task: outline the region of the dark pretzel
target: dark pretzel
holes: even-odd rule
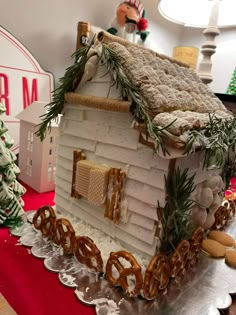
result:
[[[235,216],[236,209],[235,208],[235,201],[233,200],[228,200],[230,212],[230,216],[233,217]]]
[[[50,206],[42,206],[44,207],[40,207],[36,212],[33,217],[33,224],[36,229],[41,231],[44,236],[49,236],[51,232],[52,225],[54,222],[56,218],[55,212],[53,208]]]
[[[190,242],[189,254],[189,258],[190,260],[194,258],[194,256],[200,251],[202,240],[203,242],[204,234],[204,229],[201,227],[199,227],[194,230],[191,238],[189,242]]]
[[[120,251],[118,252],[114,252],[110,253],[110,256],[106,266],[106,277],[109,283],[114,286],[121,286],[121,287],[126,294],[126,295],[130,297],[134,297],[138,296],[142,287],[143,280],[142,277],[141,268],[140,266],[134,257],[129,253],[125,251]],[[129,285],[127,281],[127,277],[132,275],[136,276],[135,277],[135,287],[131,290],[129,290]],[[123,264],[119,261],[120,257],[128,261],[131,265],[131,266],[127,268],[122,265]],[[112,269],[113,265],[117,270],[119,274],[119,275],[117,279],[113,277],[112,273]]]
[[[165,255],[161,255],[154,256],[151,260],[146,270],[144,278],[143,294],[145,298],[149,300],[153,299],[157,296],[158,290],[161,290],[166,288],[168,284],[170,277],[170,269],[168,259]]]
[[[216,212],[214,216],[215,216],[215,221],[213,227],[212,225],[212,229],[214,229],[218,230],[223,228],[228,220],[229,216],[230,216],[229,211],[225,206],[220,206]]]
[[[55,227],[56,217],[55,218],[53,217],[48,217],[50,218],[46,218],[43,223],[41,227],[41,231],[43,235],[43,236],[47,237],[53,235],[53,231]]]
[[[64,250],[64,252],[69,254],[73,252],[75,244],[75,232],[71,224],[67,219],[62,218],[55,220],[55,223],[53,231],[53,242],[56,244],[61,246]]]
[[[103,262],[100,251],[97,247],[93,240],[88,237],[82,236],[78,237],[76,237],[75,248],[74,254],[77,259],[80,263],[84,264],[90,268],[93,269],[98,272],[102,272],[103,270]]]
[[[171,274],[172,277],[176,277],[179,272],[184,269],[186,263],[188,258],[190,245],[188,241],[186,240],[182,240],[178,245],[171,257],[169,261],[170,264]]]

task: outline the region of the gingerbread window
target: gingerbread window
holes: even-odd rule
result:
[[[123,172],[117,168],[112,168],[106,165],[99,164],[94,161],[90,161],[86,160],[85,154],[80,150],[74,151],[73,172],[72,185],[72,189],[71,196],[79,199],[82,197],[86,198],[90,203],[97,206],[101,206],[105,207],[104,216],[108,218],[118,224],[120,217],[120,211],[121,201],[123,194],[124,190],[125,172]]]
[[[95,205],[99,206],[106,203],[106,199],[108,182],[108,178],[110,167],[102,166],[92,162],[86,160],[82,160],[77,162],[76,166],[75,185],[75,189],[78,194],[88,199],[89,202]]]

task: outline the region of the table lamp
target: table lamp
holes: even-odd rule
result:
[[[223,28],[236,26],[236,20],[235,16],[236,8],[236,0],[160,0],[158,3],[158,9],[162,16],[171,21],[187,27],[191,27],[204,28],[203,33],[205,37],[205,41],[201,47],[201,52],[203,56],[202,60],[199,65],[198,74],[204,83],[208,84],[208,83],[212,82],[213,78],[211,74],[212,63],[211,56],[215,53],[216,49],[215,37],[220,34],[220,29]]]

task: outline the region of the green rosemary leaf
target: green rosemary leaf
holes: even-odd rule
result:
[[[164,252],[168,253],[172,249],[176,247],[180,240],[188,238],[191,233],[193,228],[191,224],[189,224],[190,220],[190,210],[194,204],[194,202],[191,198],[191,193],[195,190],[195,186],[194,182],[195,174],[191,176],[188,175],[188,169],[181,170],[179,167],[174,170],[172,174],[168,174],[168,176],[164,176],[165,184],[166,202],[164,208],[160,209],[160,205],[158,204],[160,211],[161,215],[161,219],[163,231],[161,243],[161,247]]]
[[[122,66],[119,56],[107,45],[103,44],[102,50],[102,54],[101,58],[108,69],[111,75],[111,77],[116,86],[120,88],[123,98],[128,98],[134,106],[134,116],[137,121],[142,121],[146,124],[146,129],[151,137],[154,139],[155,143],[156,150],[161,149],[164,155],[169,154],[168,150],[166,148],[163,138],[163,133],[166,129],[170,127],[171,124],[162,128],[154,124],[145,110],[138,89],[128,79],[125,75]]]
[[[72,58],[75,58],[75,63],[71,66],[67,68],[64,77],[60,78],[59,82],[61,83],[59,87],[54,90],[52,100],[49,104],[46,105],[46,113],[41,116],[42,122],[38,125],[38,129],[35,133],[40,139],[42,142],[45,138],[48,131],[50,133],[52,120],[58,119],[58,115],[62,113],[64,106],[65,100],[65,96],[64,98],[65,93],[73,91],[76,87],[82,77],[87,59],[87,55],[91,47],[92,46],[82,47],[72,55]]]
[[[235,116],[232,116],[232,119],[228,119],[228,120],[217,117],[213,114],[209,114],[209,121],[205,129],[198,131],[193,130],[189,132],[188,137],[185,148],[185,153],[189,153],[195,151],[194,145],[196,142],[200,144],[203,150],[204,148],[204,156],[203,167],[207,168],[212,167],[220,168],[224,165],[225,161],[225,157],[228,151],[236,148],[236,120]]]

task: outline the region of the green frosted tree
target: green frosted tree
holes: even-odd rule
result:
[[[236,69],[235,67],[232,78],[231,79],[228,87],[226,92],[227,94],[236,95]]]
[[[0,117],[0,226],[5,226],[9,227],[17,225],[22,221],[23,207],[23,202],[21,196],[25,193],[25,189],[17,180],[17,176],[20,171],[16,163],[16,158],[15,154],[11,151],[14,141],[8,133],[8,129],[2,119]],[[5,108],[3,104],[0,103],[0,116],[5,112]]]

